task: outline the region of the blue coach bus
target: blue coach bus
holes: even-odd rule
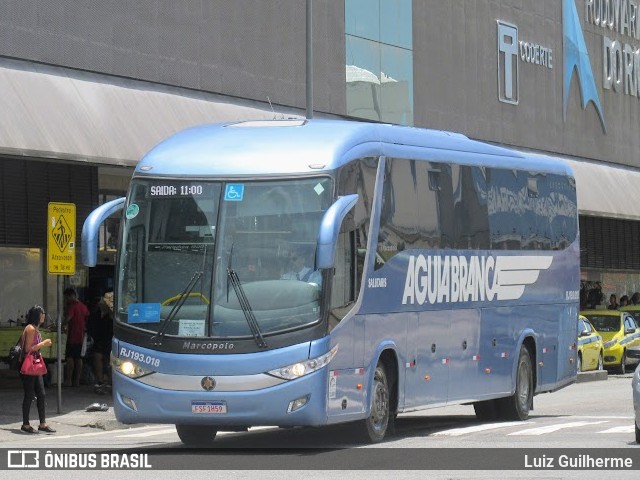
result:
[[[218,431],[237,431],[253,426],[314,426],[350,422],[356,435],[365,442],[381,442],[399,413],[452,404],[473,404],[477,415],[485,419],[527,419],[536,394],[556,390],[575,381],[579,270],[579,243],[575,181],[567,165],[474,141],[460,134],[388,125],[326,120],[280,120],[207,125],[179,132],[150,151],[136,167],[127,197],[98,207],[85,222],[81,241],[85,265],[95,265],[98,226],[107,217],[123,209],[117,266],[115,320],[112,359],[115,413],[121,423],[174,423],[183,443],[200,445],[212,442]]]

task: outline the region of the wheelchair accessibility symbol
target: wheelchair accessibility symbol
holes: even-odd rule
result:
[[[227,184],[226,186],[224,199],[227,201],[242,201],[244,192],[244,184]]]

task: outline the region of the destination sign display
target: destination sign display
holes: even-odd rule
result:
[[[218,195],[216,185],[207,183],[164,183],[149,186],[149,197],[174,197],[197,196],[207,196]]]

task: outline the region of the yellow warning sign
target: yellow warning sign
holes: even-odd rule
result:
[[[71,275],[75,274],[75,266],[76,262],[75,253],[76,221],[76,208],[75,204],[67,203],[56,203],[50,202],[48,206],[47,229],[48,273],[62,275]]]

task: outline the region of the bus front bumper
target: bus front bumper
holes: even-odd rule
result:
[[[113,371],[114,408],[117,420],[125,424],[146,423],[164,423],[192,425],[213,425],[235,427],[244,427],[265,425],[274,426],[315,426],[327,424],[327,402],[326,398],[327,378],[327,369],[324,368],[303,377],[259,390],[226,392],[222,391],[188,391],[163,389],[148,385]],[[207,405],[216,404],[215,410],[225,410],[225,413],[194,413],[202,404]],[[294,402],[303,403],[305,398],[307,402],[296,410],[289,412]]]

